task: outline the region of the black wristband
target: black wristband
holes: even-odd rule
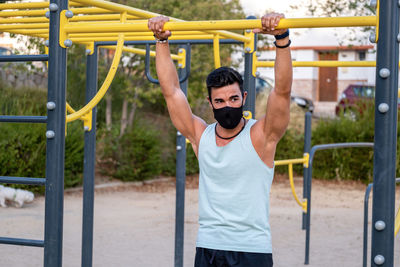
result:
[[[167,43],[168,42],[168,38],[164,39],[158,39],[155,34],[153,34],[154,38],[157,43]]]
[[[275,35],[275,39],[278,40],[283,39],[289,36],[289,29],[286,29],[288,30],[284,33],[280,35]]]
[[[274,41],[274,45],[278,48],[282,48],[281,49],[289,47],[291,43],[291,42],[290,38],[288,42],[286,45],[281,46],[277,45],[276,41]]]

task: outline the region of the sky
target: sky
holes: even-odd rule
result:
[[[273,10],[280,13],[284,13],[287,14],[287,17],[292,17],[289,15],[295,15],[296,12],[290,10],[290,5],[298,5],[305,1],[303,0],[240,0],[241,3],[246,15],[259,15],[263,14],[266,10]]]

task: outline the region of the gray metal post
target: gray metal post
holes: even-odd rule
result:
[[[311,112],[307,111],[305,115],[304,137],[304,153],[310,153],[311,147],[311,138],[312,134],[311,127],[312,117]],[[303,198],[307,198],[307,173],[309,170],[309,168],[303,168]],[[307,228],[305,227],[306,221],[306,213],[302,212],[302,229],[304,230]]]
[[[56,105],[51,104],[47,105],[49,109],[47,113],[47,128],[46,165],[45,222],[44,267],[53,267],[62,266],[63,217],[64,167],[65,143],[65,121],[66,85],[67,61],[66,49],[59,46],[59,17],[62,10],[67,8],[68,4],[68,0],[51,0],[50,5],[52,11],[50,11],[49,36],[48,86],[48,102],[52,102]]]
[[[96,118],[97,108],[95,107],[92,111],[92,127],[91,131],[85,131],[84,138],[84,160],[83,183],[83,212],[82,235],[82,245],[81,266],[86,267],[92,267],[93,247],[94,199],[95,162],[96,154]],[[87,55],[86,80],[86,103],[88,103],[95,95],[97,91],[97,77],[98,72],[97,68],[98,62],[98,50],[96,44],[92,55]]]
[[[253,54],[256,52],[254,48],[254,51],[252,52],[245,51],[244,60],[244,90],[246,90],[248,94],[246,102],[244,106],[244,110],[251,111],[251,112],[253,116],[251,117],[255,118],[255,112],[256,90],[256,77],[252,76],[253,60]],[[256,17],[254,16],[249,16],[245,19],[256,19]],[[255,36],[254,47],[256,48],[257,39],[257,35]]]
[[[396,160],[397,134],[397,108],[398,86],[398,72],[399,50],[398,36],[399,32],[399,1],[380,1],[379,34],[379,38],[377,50],[376,87],[375,106],[374,169],[372,221],[372,237],[371,266],[393,266],[394,262],[394,224],[395,202],[395,182]],[[375,227],[375,225],[383,225],[384,223],[385,227]]]
[[[185,191],[186,169],[186,137],[179,132],[177,132],[176,145],[177,154],[176,155],[176,209],[175,232],[175,250],[174,267],[183,267],[184,238],[184,222],[185,200]],[[188,79],[180,84],[180,86],[185,95],[187,95]],[[186,70],[183,69],[179,69],[179,77],[183,77]],[[190,49],[186,49],[188,53]],[[184,48],[188,48],[183,46],[182,46]]]

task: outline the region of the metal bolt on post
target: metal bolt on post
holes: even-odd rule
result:
[[[58,9],[58,5],[54,3],[51,3],[49,6],[50,11],[52,12],[56,12]]]
[[[374,257],[374,263],[378,265],[383,265],[385,261],[385,259],[382,255],[378,255]]]
[[[71,10],[67,10],[65,13],[65,16],[68,18],[72,18],[74,14],[73,13]]]
[[[69,39],[68,39],[64,41],[64,45],[67,47],[71,47],[72,45],[72,41]]]
[[[50,17],[50,13],[51,12],[47,11],[46,10],[45,17],[49,19]]]
[[[48,102],[46,105],[47,109],[50,110],[54,110],[56,106],[57,105],[53,102]]]
[[[386,103],[381,103],[378,107],[378,109],[380,113],[384,113],[388,112],[389,108],[389,105]]]
[[[386,68],[382,68],[379,72],[380,77],[383,78],[388,78],[390,75],[390,70]]]
[[[85,51],[86,55],[88,55],[92,52],[91,49],[86,49]]]
[[[375,229],[379,231],[381,231],[385,229],[386,227],[386,226],[385,222],[384,222],[380,220],[376,222],[375,225]]]
[[[55,132],[50,130],[46,132],[46,137],[49,139],[51,139],[55,137]]]

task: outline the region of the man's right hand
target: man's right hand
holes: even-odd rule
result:
[[[164,40],[171,36],[171,32],[167,30],[168,31],[164,31],[163,28],[165,23],[169,21],[169,17],[163,16],[159,16],[151,18],[148,21],[148,28],[153,32],[155,37],[160,40]]]

